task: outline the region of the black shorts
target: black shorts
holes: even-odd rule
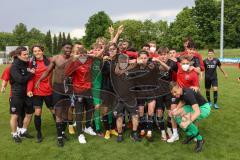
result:
[[[52,98],[53,106],[54,108],[63,107],[69,107],[71,105],[71,101],[69,96],[60,94],[55,92],[53,92]]]
[[[144,106],[149,103],[153,101],[155,99],[137,99],[137,106]]]
[[[34,112],[33,103],[32,98],[30,98],[26,96],[27,97],[11,97],[9,98],[10,110],[10,114],[13,114],[22,115],[23,111],[24,112],[27,114],[33,114]]]
[[[164,108],[168,108],[166,109],[170,110],[172,102],[172,100],[173,96],[171,94],[167,94],[167,95],[162,96],[158,98],[157,97],[156,104],[156,108],[159,109],[163,109],[164,111]]]
[[[218,79],[214,78],[215,79],[205,79],[205,89],[210,89],[212,85],[212,87],[217,87],[218,85]]]
[[[36,107],[41,107],[42,109],[43,103],[44,101],[46,105],[48,107],[46,108],[53,109],[53,104],[52,95],[46,96],[39,96],[35,95],[34,97],[33,95],[33,106]]]
[[[137,106],[128,106],[122,101],[118,101],[116,106],[113,112],[114,114],[114,116],[120,117],[124,115],[125,114],[124,112],[126,109],[127,113],[128,111],[130,115],[133,116],[138,114],[138,111]]]

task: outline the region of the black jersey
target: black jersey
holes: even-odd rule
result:
[[[178,68],[177,62],[176,62],[172,60],[168,59],[168,62],[167,60],[166,65],[170,67],[170,69],[166,71],[160,69],[159,74],[158,72],[159,76],[159,79],[168,81],[172,81],[172,79],[173,75],[172,77],[173,72],[177,72]]]
[[[217,58],[213,58],[212,60],[206,59],[204,60],[205,74],[205,79],[217,79],[217,74],[216,70],[217,66],[221,66],[221,63],[219,59]]]
[[[183,88],[183,94],[180,98],[181,101],[182,99],[185,103],[185,105],[191,105],[191,106],[195,104],[198,104],[200,106],[204,105],[206,102],[207,104],[207,102],[204,97],[199,93],[201,92],[196,92],[189,88]]]

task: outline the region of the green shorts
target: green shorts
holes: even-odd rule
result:
[[[209,104],[210,103],[206,103],[198,108],[200,108],[200,114],[196,120],[194,121],[198,121],[203,119],[209,116],[211,109],[211,108]],[[192,106],[188,105],[184,105],[186,106],[183,106],[184,111],[187,113],[194,113],[194,109],[193,111]]]

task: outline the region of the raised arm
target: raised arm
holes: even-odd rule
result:
[[[124,30],[124,26],[122,25],[121,24],[118,28],[118,30],[114,38],[112,39],[111,40],[112,43],[117,43],[117,41],[119,37],[123,31]]]

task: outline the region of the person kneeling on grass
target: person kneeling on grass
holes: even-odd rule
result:
[[[203,138],[199,133],[199,129],[198,128],[194,123],[209,116],[211,109],[210,105],[209,104],[203,97],[199,92],[196,92],[189,88],[182,88],[175,82],[171,82],[170,84],[170,88],[172,95],[180,100],[177,106],[177,108],[172,111],[172,115],[173,115],[176,121],[183,130],[184,130],[188,137],[183,141],[183,144],[187,144],[192,140],[195,138],[197,139],[197,143],[195,149],[196,153],[202,151],[203,143],[204,143]]]

